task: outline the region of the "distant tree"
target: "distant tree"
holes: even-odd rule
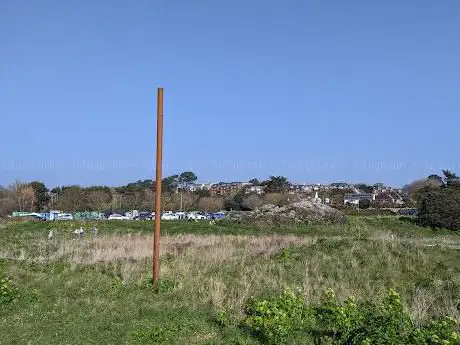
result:
[[[410,197],[404,196],[402,199],[403,203],[404,202],[403,206],[406,207],[412,208],[417,206],[416,202],[412,199],[408,198]]]
[[[47,208],[48,204],[50,200],[49,190],[48,189],[45,185],[44,183],[38,181],[34,181],[30,183],[30,185],[33,189],[35,194],[36,203],[35,204],[35,210],[37,211],[41,211]]]
[[[56,207],[61,210],[74,212],[79,211],[83,211],[88,210],[87,196],[84,190],[80,186],[75,185],[71,186],[64,186],[62,187]]]
[[[94,186],[85,189],[85,192],[88,204],[88,210],[98,211],[102,211],[110,208],[112,200],[112,193],[109,187],[99,186]]]
[[[169,211],[176,211],[180,209],[180,194],[176,193],[164,193],[162,199],[162,210]]]
[[[374,189],[374,186],[372,186],[362,183],[358,184],[354,186],[362,192],[365,193],[373,193]]]
[[[443,185],[443,183],[440,184],[438,179],[433,178],[429,178],[425,179],[422,179],[414,181],[410,183],[403,189],[403,193],[408,196],[406,197],[413,202],[417,203],[421,198],[422,194],[429,190],[433,188],[437,188]]]
[[[288,195],[284,193],[265,193],[262,199],[262,204],[265,205],[269,204],[277,206],[284,206],[288,204],[290,200]]]
[[[457,175],[449,170],[442,170],[442,171],[444,175],[444,180],[447,185],[451,185],[455,184],[456,185],[460,185],[460,180]]]
[[[185,189],[197,180],[197,177],[193,172],[189,171],[185,171],[179,175],[178,181],[179,185],[182,189]]]
[[[143,198],[140,205],[138,209],[144,211],[153,211],[154,207],[155,199],[155,192],[151,189],[153,188],[143,189]]]
[[[145,179],[147,180],[139,180],[135,182],[129,183],[127,185],[118,187],[116,188],[116,192],[122,194],[133,192],[146,189],[153,189],[154,185],[154,181],[150,179]]]
[[[0,187],[0,217],[3,217],[9,215],[14,211],[16,210],[16,200],[14,192],[11,188],[5,188],[1,186]]]
[[[436,182],[437,183],[441,186],[444,182],[443,183],[443,178],[441,176],[434,174],[428,176],[427,180]]]
[[[183,193],[182,198],[182,210],[186,211],[195,210],[197,209],[200,198],[196,193],[192,193],[188,192],[187,193]]]
[[[334,182],[330,184],[331,187],[336,188],[340,187],[341,186],[345,186],[349,184],[345,182]]]
[[[418,221],[420,225],[438,228],[445,228],[453,230],[460,230],[460,188],[454,186],[448,185],[441,188],[432,188],[425,191],[422,196],[419,205]]]
[[[224,206],[224,199],[220,197],[204,197],[199,200],[199,204],[198,205],[200,210],[214,212],[222,210]]]
[[[172,193],[173,192],[177,192],[177,191],[179,187],[179,175],[172,175],[167,177],[162,180],[162,188],[163,192],[168,192]]]
[[[370,200],[366,199],[362,199],[358,201],[360,202],[359,203],[358,205],[359,209],[367,209],[369,208],[371,204]]]
[[[207,189],[199,189],[194,193],[200,197],[210,197],[211,195],[210,191]]]
[[[224,200],[224,206],[223,204],[224,209],[228,211],[233,210],[235,211],[242,210],[242,206],[243,200],[245,196],[245,191],[241,190],[236,193],[228,197]]]
[[[256,209],[260,206],[262,205],[262,199],[256,194],[249,194],[243,198],[241,205],[243,209],[251,210],[255,210]]]
[[[62,188],[58,186],[59,187],[55,187],[50,190],[50,193],[55,194],[60,194],[62,192]]]
[[[286,192],[289,187],[289,183],[286,177],[282,176],[270,176],[269,180],[265,181],[264,181],[263,185],[265,186],[265,191],[268,193],[279,193]]]
[[[456,179],[459,177],[456,174],[447,169],[446,170],[442,170],[442,171],[444,175],[445,179]]]
[[[162,199],[162,209],[166,210],[179,211],[177,210],[187,211],[196,210],[198,207],[199,196],[197,194],[189,192],[184,192],[182,193],[164,193]]]
[[[404,193],[406,194],[408,199],[413,201],[416,202],[418,195],[427,185],[425,180],[424,179],[420,179],[412,182],[408,184],[404,187],[403,188]]]
[[[261,185],[260,184],[261,182],[256,178],[252,178],[254,179],[249,180],[249,184],[253,186]]]
[[[14,189],[16,197],[16,202],[18,207],[20,211],[33,211],[36,203],[36,198],[34,190],[30,184],[24,183],[17,181],[14,186]]]

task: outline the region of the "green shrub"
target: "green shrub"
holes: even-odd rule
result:
[[[238,318],[232,313],[226,310],[222,309],[217,312],[215,319],[216,323],[219,327],[224,328],[228,328],[234,326],[238,323]]]
[[[456,345],[460,344],[460,335],[458,331],[458,322],[452,318],[446,318],[439,320],[433,320],[421,327],[415,327],[412,323],[408,314],[404,309],[399,294],[392,289],[379,305],[369,304],[359,304],[351,297],[344,302],[337,301],[332,290],[326,291],[325,297],[318,305],[308,306],[304,303],[302,296],[287,290],[281,296],[259,301],[252,298],[248,303],[244,325],[258,337],[263,344],[324,344],[347,345],[351,344],[362,345]]]
[[[420,198],[420,204],[418,216],[418,221],[420,225],[425,226],[450,229],[455,230],[460,229],[460,187],[456,185],[446,186],[436,188],[426,189]]]
[[[264,344],[275,345],[287,344],[289,340],[295,338],[298,333],[304,329],[309,327],[310,318],[308,314],[308,309],[301,295],[290,290],[285,290],[281,296],[259,301],[255,299],[251,298],[248,302],[245,310],[247,315],[242,324],[251,330],[262,340]]]
[[[340,343],[350,338],[354,330],[362,326],[364,319],[362,313],[358,308],[356,303],[353,297],[349,297],[346,302],[342,304],[338,303],[332,290],[333,289],[328,289],[321,304],[311,307],[313,316],[315,321],[312,328],[309,331],[316,340],[320,342],[327,342],[334,341],[334,343]]]
[[[284,247],[277,253],[276,258],[278,262],[283,263],[291,263],[297,261],[300,257],[300,253],[299,253],[297,248],[294,248]]]
[[[0,305],[6,304],[11,302],[16,299],[19,295],[18,288],[14,287],[11,282],[8,278],[5,278],[0,281]]]
[[[358,205],[359,209],[368,209],[371,205],[371,201],[367,199],[361,199],[360,201],[359,199],[359,203]]]
[[[405,312],[399,296],[394,290],[390,290],[388,295],[383,301],[379,307],[364,305],[360,307],[359,316],[362,322],[350,332],[344,342],[337,342],[337,344],[377,344],[375,345],[384,344],[404,345],[407,344],[420,344],[417,337],[417,342],[413,342],[413,336],[416,331],[411,322],[408,314]]]
[[[168,293],[172,291],[177,288],[177,284],[175,281],[167,279],[159,279],[157,285],[157,291],[155,292],[162,293]],[[149,289],[153,289],[153,279],[151,274],[150,273],[146,275],[145,283],[145,287]]]

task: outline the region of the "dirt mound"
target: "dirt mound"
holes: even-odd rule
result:
[[[308,200],[304,200],[290,204],[286,206],[280,207],[272,205],[265,205],[251,212],[236,212],[228,214],[228,218],[235,221],[262,224],[277,225],[307,224],[344,223],[346,220],[346,216],[339,211],[326,205],[320,203],[316,203]]]

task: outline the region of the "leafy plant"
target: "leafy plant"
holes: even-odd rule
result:
[[[361,326],[363,322],[363,315],[358,308],[354,298],[350,296],[344,303],[340,303],[336,300],[335,295],[332,289],[327,289],[323,301],[320,305],[312,307],[312,312],[315,322],[310,332],[316,339],[321,341],[328,340],[339,342],[348,339],[355,329]]]
[[[247,317],[243,320],[243,325],[254,331],[257,336],[267,344],[274,345],[287,344],[288,340],[297,335],[299,331],[305,328],[310,322],[308,311],[301,294],[288,289],[280,296],[261,301],[251,298],[246,305],[246,311]]]
[[[18,288],[14,287],[10,279],[6,278],[3,278],[0,282],[0,305],[1,305],[9,303],[13,301],[19,297],[19,292]]]
[[[217,313],[216,317],[216,321],[217,325],[223,328],[234,326],[237,324],[238,320],[235,316],[235,315],[226,310],[219,310]]]
[[[121,277],[115,276],[112,282],[112,289],[117,292],[119,292],[123,290],[125,286],[125,284],[123,280],[120,278]]]
[[[276,257],[279,262],[284,263],[289,263],[294,261],[300,257],[299,253],[294,251],[292,248],[284,247],[279,252]]]
[[[172,280],[166,279],[159,279],[157,285],[157,292],[160,293],[164,293],[169,292],[173,290],[177,287],[177,283]],[[153,279],[151,274],[147,274],[146,277],[145,282],[145,286],[148,288],[152,289],[153,287]]]
[[[287,289],[281,296],[259,301],[253,299],[249,300],[246,310],[246,317],[243,323],[265,344],[291,344],[304,343],[346,345],[352,344],[361,345],[456,345],[460,344],[460,336],[458,332],[458,322],[452,318],[444,318],[440,320],[434,320],[419,328],[414,326],[403,306],[399,294],[392,289],[379,305],[367,304],[358,304],[351,296],[344,302],[337,301],[333,292],[330,288],[319,305],[306,306],[301,295]]]

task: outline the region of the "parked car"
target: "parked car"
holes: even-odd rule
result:
[[[217,212],[212,214],[212,219],[223,219],[225,216],[223,212]]]
[[[186,219],[186,213],[181,211],[175,213],[178,217],[179,220]]]
[[[200,215],[204,216],[206,220],[211,220],[212,218],[212,213],[203,212],[199,212]]]
[[[108,218],[108,220],[129,220],[129,217],[118,214],[111,214]]]
[[[168,213],[163,213],[161,216],[161,220],[178,220],[179,218],[179,216],[174,213],[170,212],[166,212]]]
[[[47,220],[46,215],[47,214],[40,214],[36,216],[36,220],[45,221]]]
[[[187,214],[187,220],[205,220],[207,219],[205,215],[198,212],[191,212]]]
[[[60,213],[59,215],[58,213],[58,218],[56,219],[61,220],[73,220],[73,218],[72,214],[68,213]]]
[[[153,218],[153,216],[151,212],[141,212],[135,217],[133,218],[136,220],[152,220]]]

